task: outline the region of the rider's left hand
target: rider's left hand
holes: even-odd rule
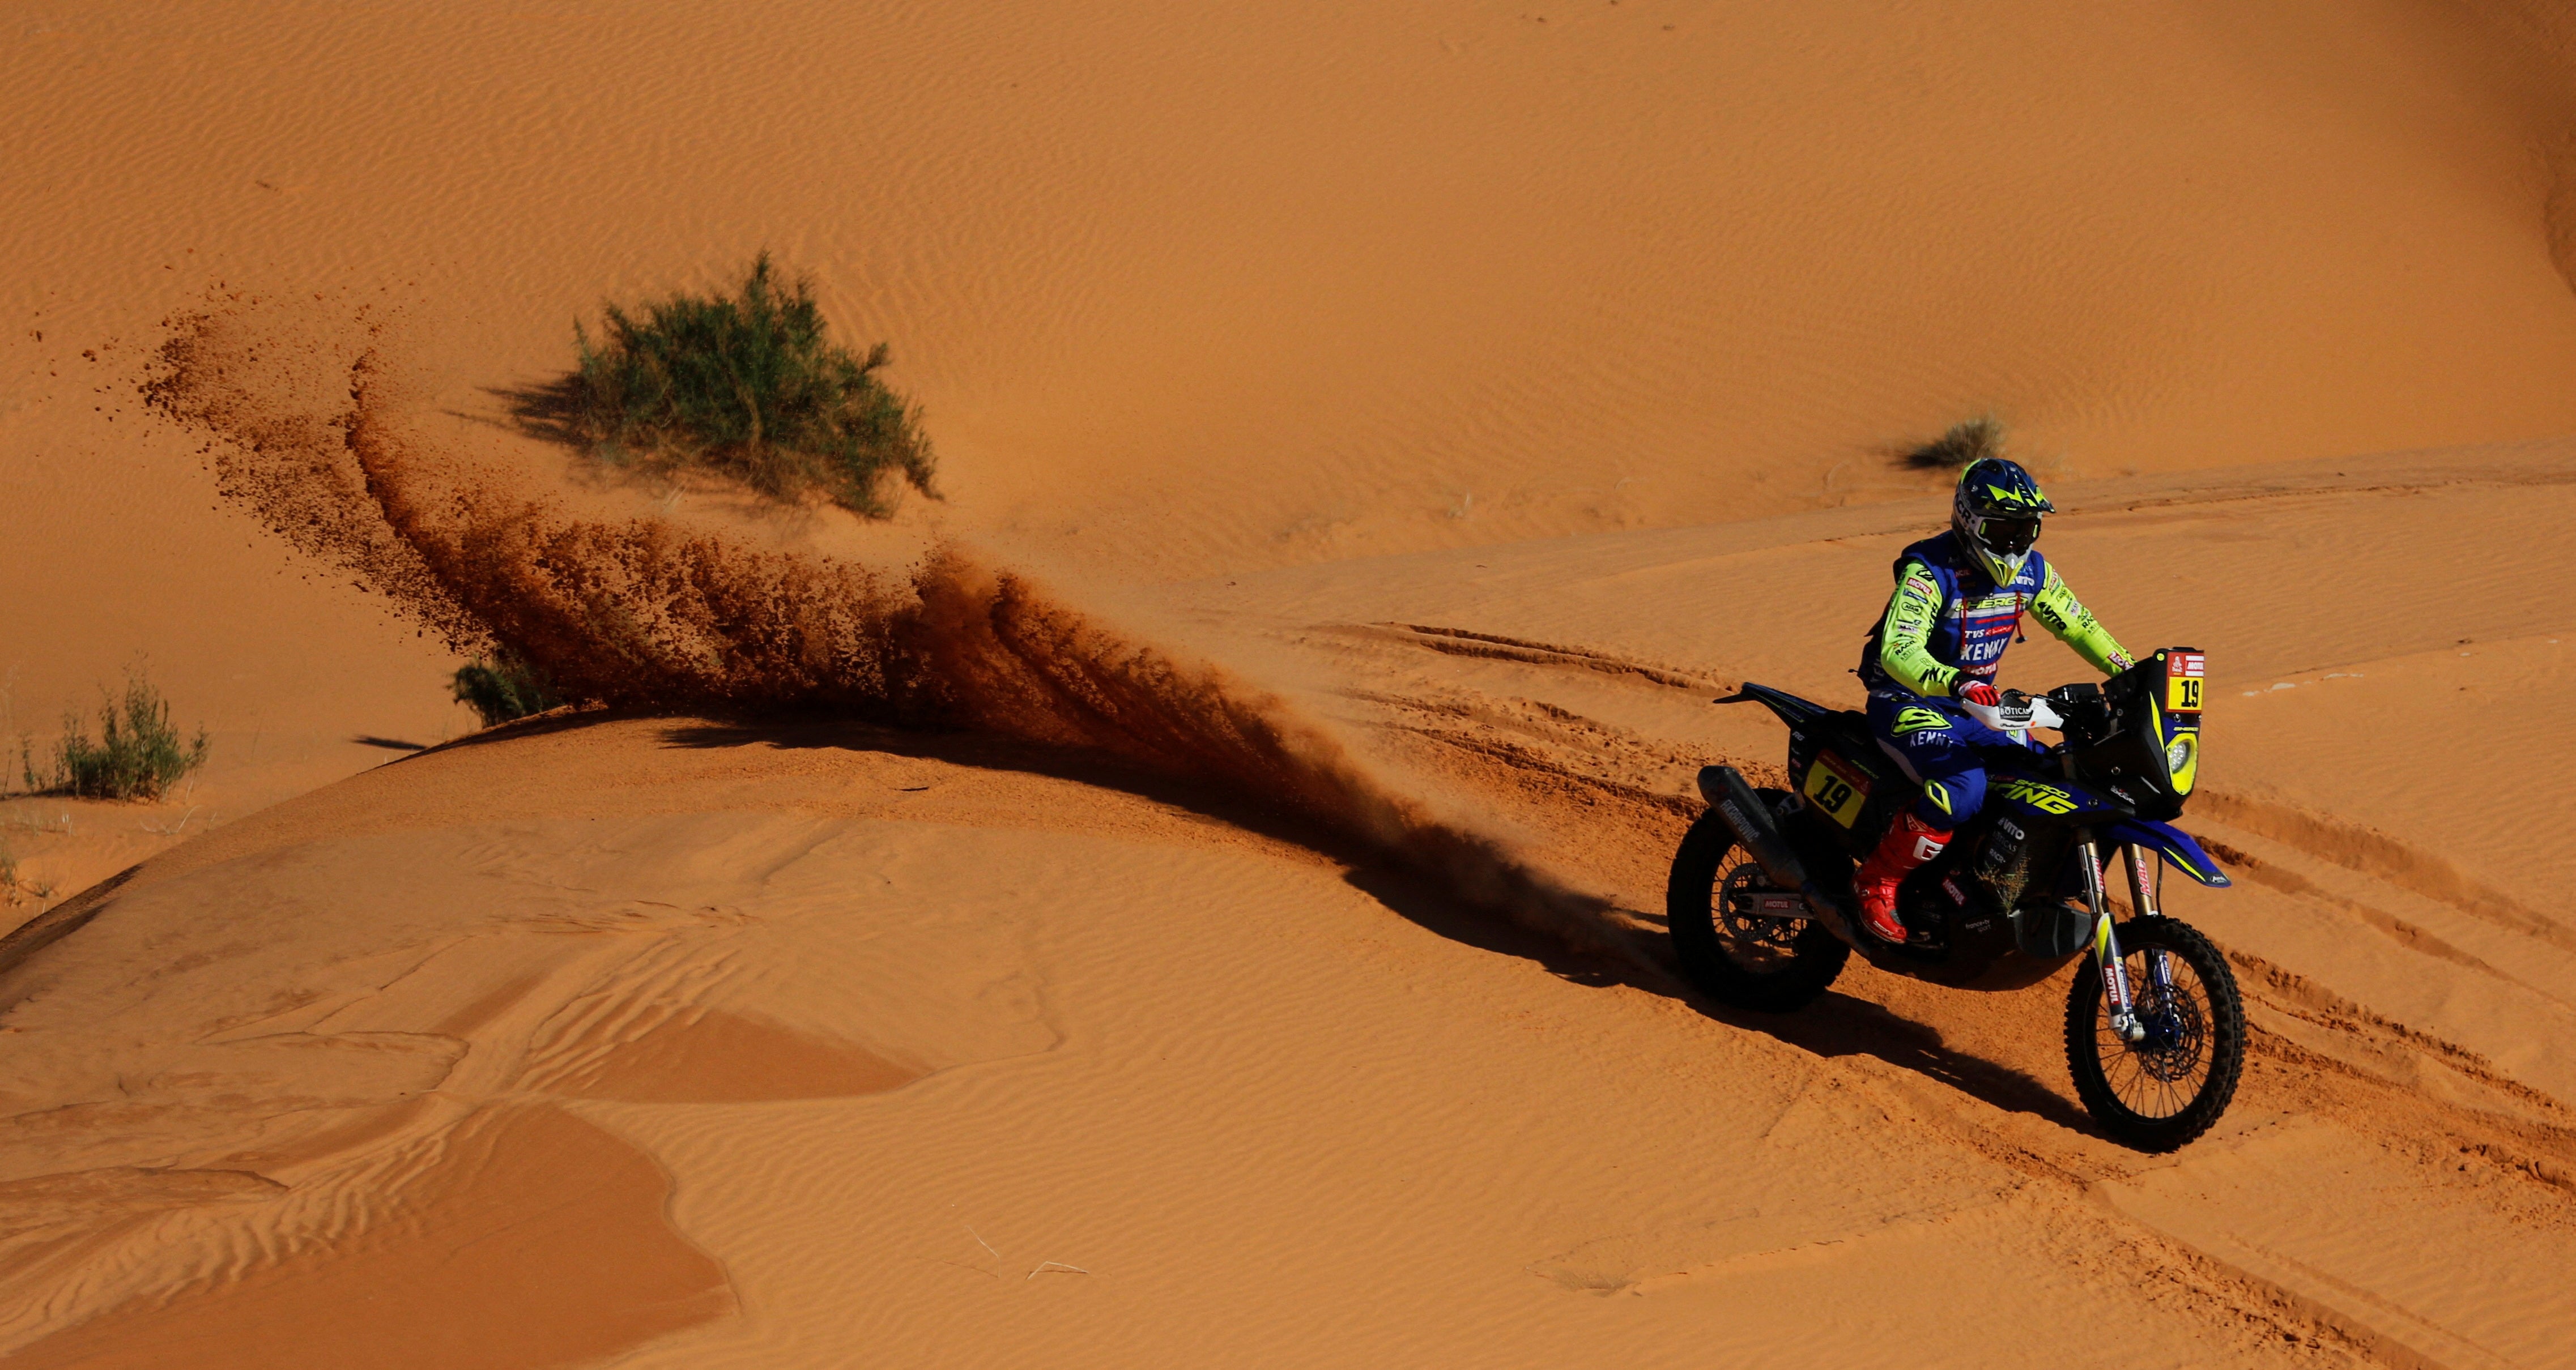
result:
[[[1982,681],[1968,681],[1958,687],[1957,697],[1967,702],[1988,708],[1997,707],[2001,701],[2001,694],[1992,684]]]

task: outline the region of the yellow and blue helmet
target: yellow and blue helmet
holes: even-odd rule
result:
[[[2015,462],[1988,457],[1970,464],[1962,473],[1955,492],[1952,527],[1962,543],[1976,556],[1999,586],[2016,579],[2041,530],[2042,517],[2055,510],[2028,472]]]

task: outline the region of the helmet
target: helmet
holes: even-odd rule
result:
[[[1955,491],[1952,527],[1957,536],[1999,585],[2008,583],[2019,574],[2025,558],[2040,533],[2042,516],[2055,510],[2026,470],[2015,462],[1988,457],[1972,463],[1963,472]]]

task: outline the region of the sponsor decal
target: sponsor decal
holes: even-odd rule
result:
[[[1949,720],[1938,711],[1918,706],[1909,706],[1900,710],[1895,719],[1892,728],[1893,733],[1900,736],[1928,729],[1947,728]]]
[[[1944,877],[1940,885],[1955,904],[1965,905],[1966,900],[1963,892],[1952,877]]]
[[[2003,590],[1973,598],[1963,597],[1952,601],[1944,617],[1955,619],[1996,614],[2018,613],[2024,605],[2024,595],[2018,590]]]
[[[1778,919],[1801,919],[1807,916],[1803,900],[1797,895],[1774,891],[1740,891],[1729,896],[1732,913],[1740,917]]]
[[[2015,778],[2001,787],[2001,793],[2006,797],[2017,800],[2043,812],[2055,815],[2062,815],[2074,812],[2079,806],[2078,802],[2068,791],[2023,778]]]
[[[1960,638],[1959,656],[1961,664],[1972,668],[1998,662],[2018,628],[2024,600],[2017,592],[1989,596],[1962,607],[1958,615]]]

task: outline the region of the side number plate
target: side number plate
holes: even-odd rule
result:
[[[1853,826],[1864,807],[1869,790],[1869,779],[1829,752],[1820,753],[1803,783],[1803,794],[1823,812],[1847,829]]]

